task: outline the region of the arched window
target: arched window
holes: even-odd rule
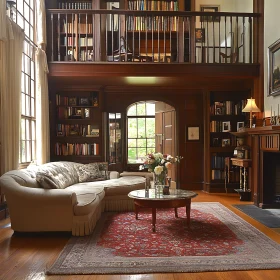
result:
[[[128,109],[127,112],[127,156],[127,162],[130,164],[137,163],[141,163],[143,158],[149,153],[155,152],[155,101],[143,101],[132,104]]]

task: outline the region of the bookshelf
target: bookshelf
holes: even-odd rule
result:
[[[102,156],[102,118],[100,102],[100,92],[96,91],[83,92],[67,91],[62,91],[57,93],[53,96],[51,104],[55,104],[52,107],[53,113],[52,115],[53,119],[51,123],[52,124],[51,147],[51,160],[61,160],[83,162],[88,162],[99,161]]]
[[[209,114],[208,118],[209,123],[209,127],[207,132],[209,136],[208,146],[205,150],[207,160],[205,164],[206,172],[206,179],[205,190],[209,192],[223,192],[225,191],[234,192],[234,188],[239,187],[239,169],[231,165],[229,171],[226,162],[228,159],[233,157],[234,151],[237,145],[236,136],[231,132],[236,132],[239,127],[244,127],[246,124],[246,115],[242,111],[246,104],[246,99],[249,95],[247,91],[241,92],[210,92],[209,97]],[[225,183],[227,179],[227,187],[225,190]]]

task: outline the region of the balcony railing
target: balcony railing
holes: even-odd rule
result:
[[[138,11],[110,10],[66,10],[48,10],[48,53],[49,61],[72,62],[130,62],[137,63],[141,62],[162,63],[257,63],[257,56],[253,43],[258,44],[258,21],[260,15],[255,13],[199,12]]]

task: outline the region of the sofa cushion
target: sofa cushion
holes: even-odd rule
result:
[[[50,189],[63,189],[78,182],[79,178],[75,168],[75,163],[69,162],[53,162],[41,165],[36,175],[36,179],[43,188]]]
[[[99,180],[104,180],[104,178],[102,176],[101,172],[100,172],[98,163],[92,163],[88,164],[80,164],[76,166],[77,171],[80,183],[85,182],[87,182]]]

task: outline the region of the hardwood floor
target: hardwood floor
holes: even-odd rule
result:
[[[72,280],[136,280],[140,279],[149,280],[181,280],[185,279],[192,280],[218,280],[263,280],[280,280],[280,270],[265,270],[243,271],[215,272],[193,273],[177,273],[155,274],[121,275],[80,275],[58,276],[46,276],[44,272],[55,260],[70,237],[69,235],[61,234],[49,234],[33,236],[21,236],[13,235],[13,231],[10,227],[10,219],[0,220],[0,280],[24,280],[22,279],[30,280],[59,280],[63,279]],[[220,202],[234,212],[264,233],[276,242],[280,243],[280,234],[275,230],[270,229],[247,216],[232,206],[232,204],[247,204],[251,202],[241,202],[236,194],[206,194],[202,192],[196,192],[200,195],[193,199],[194,202]]]

